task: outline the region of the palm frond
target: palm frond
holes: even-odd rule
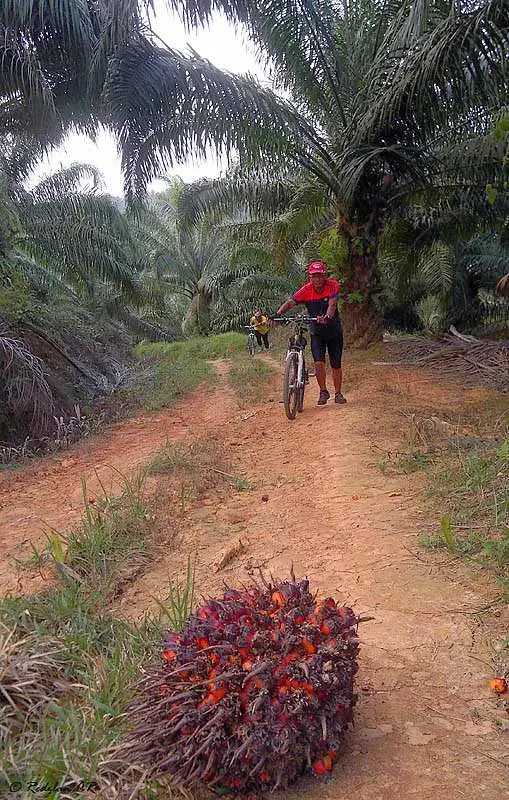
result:
[[[476,107],[497,108],[506,101],[506,61],[509,42],[509,9],[505,0],[489,0],[473,7],[453,9],[436,24],[430,24],[421,37],[406,49],[395,49],[391,56],[383,48],[374,63],[366,84],[365,103],[360,108],[353,122],[359,140],[380,138],[396,120],[405,120],[411,127],[416,141],[423,141],[427,134],[446,124],[450,124],[466,111]],[[425,114],[419,113],[424,108]]]
[[[103,178],[98,169],[89,164],[76,163],[64,168],[60,169],[40,181],[30,192],[35,203],[56,201],[64,197],[72,198],[82,189],[84,180],[89,182],[86,188],[87,193],[100,189],[103,183]]]
[[[111,60],[104,88],[104,100],[109,111],[109,123],[116,132],[122,149],[127,195],[134,196],[148,183],[191,152],[204,156],[211,145],[232,164],[238,159],[241,165],[248,167],[254,164],[268,176],[274,163],[285,164],[292,157],[297,163],[306,162],[327,180],[334,180],[332,165],[323,136],[297,109],[271,91],[260,86],[253,77],[242,77],[222,72],[206,60],[195,57],[187,58],[178,52],[154,47],[147,41],[139,40],[119,49]]]
[[[509,272],[505,276],[501,277],[496,286],[496,290],[497,294],[503,297],[509,297]]]
[[[20,427],[27,427],[35,434],[39,434],[45,431],[53,409],[53,397],[44,373],[44,366],[40,358],[34,355],[25,342],[13,336],[5,328],[0,330],[0,375],[2,379],[0,386],[0,394],[3,406],[17,421]]]
[[[417,268],[425,283],[429,292],[432,293],[445,292],[451,289],[453,284],[456,266],[456,259],[454,251],[451,247],[443,242],[437,240],[433,242],[419,254]]]

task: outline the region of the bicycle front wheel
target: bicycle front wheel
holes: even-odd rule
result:
[[[302,412],[304,405],[304,399],[306,383],[306,376],[307,378],[306,370],[306,366],[303,360],[302,379],[302,383],[299,389],[298,393],[297,408],[298,412]]]
[[[287,357],[285,364],[284,380],[283,387],[283,400],[286,416],[291,420],[295,419],[298,399],[298,389],[297,385],[298,375],[298,357],[297,353],[291,352]]]
[[[249,336],[248,339],[248,350],[250,355],[254,357],[255,351],[255,343],[254,336]]]

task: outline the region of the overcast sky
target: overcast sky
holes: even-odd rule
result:
[[[242,74],[248,72],[265,81],[266,77],[262,65],[256,58],[253,48],[245,40],[222,16],[216,15],[209,28],[187,33],[177,16],[166,8],[163,0],[155,0],[156,17],[152,22],[153,29],[167,44],[186,53],[188,44],[201,55],[222,69]],[[116,195],[122,195],[122,179],[119,159],[114,138],[104,129],[98,135],[95,143],[87,137],[80,135],[70,135],[63,146],[54,151],[50,157],[43,162],[37,170],[37,177],[77,161],[93,164],[103,173],[106,192]],[[220,173],[220,166],[212,156],[205,161],[193,162],[189,161],[181,166],[176,166],[171,174],[178,175],[186,181],[192,181],[200,177],[213,177]]]

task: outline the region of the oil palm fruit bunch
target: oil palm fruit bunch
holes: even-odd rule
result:
[[[309,590],[309,582],[292,580],[255,585],[241,590],[227,588],[221,599],[208,601],[192,615],[182,633],[167,632],[160,663],[148,670],[130,709],[130,733],[127,747],[129,762],[140,765],[153,777],[171,776],[177,788],[196,789],[201,786],[242,798],[261,797],[267,792],[286,787],[305,772],[324,777],[331,773],[356,702],[353,686],[358,654],[357,619],[350,608],[341,607],[330,597],[318,603]]]

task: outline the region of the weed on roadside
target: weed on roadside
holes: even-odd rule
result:
[[[163,361],[175,361],[180,360],[184,361],[213,360],[219,358],[230,358],[245,352],[245,337],[238,333],[231,332],[204,337],[195,337],[176,342],[155,342],[139,344],[134,350],[137,357],[147,357]]]
[[[239,491],[250,489],[250,484],[245,478],[232,473],[230,466],[221,449],[215,441],[207,440],[200,440],[188,445],[167,443],[164,447],[154,458],[148,468],[150,474],[167,475],[175,484],[175,491],[180,501],[181,513],[185,513],[188,503],[198,498],[209,489],[222,484],[229,484]]]
[[[0,602],[0,616],[7,632],[0,640],[0,660],[3,682],[9,677],[8,692],[13,703],[3,707],[0,713],[0,729],[5,738],[0,783],[7,790],[19,789],[18,798],[32,797],[31,787],[38,785],[52,789],[43,796],[54,798],[87,797],[87,788],[99,787],[108,776],[101,775],[102,752],[121,740],[125,730],[124,713],[131,696],[141,663],[154,655],[160,644],[161,632],[154,622],[148,621],[137,627],[109,616],[104,607],[104,598],[74,585],[56,587],[43,595]]]
[[[427,549],[445,548],[452,554],[467,560],[478,569],[487,570],[495,575],[504,593],[509,594],[509,439],[496,444],[491,444],[466,453],[459,448],[455,453],[451,450],[429,472],[431,482],[428,491],[431,501],[447,513],[442,516],[440,530],[436,535],[421,538],[421,545]]]
[[[128,579],[129,573],[138,571],[150,559],[150,536],[152,521],[143,495],[145,474],[139,471],[132,479],[122,475],[123,489],[119,496],[111,496],[102,486],[102,495],[90,498],[86,482],[82,479],[82,496],[84,511],[80,526],[66,535],[52,530],[47,537],[47,544],[40,550],[32,546],[33,554],[26,562],[17,562],[23,567],[39,567],[50,566],[63,582],[77,582],[101,591],[107,595],[115,593],[120,583]]]
[[[141,407],[148,411],[155,411],[165,407],[178,400],[202,383],[212,384],[215,380],[216,376],[213,366],[202,360],[195,360],[191,358],[173,358],[163,352],[152,358],[154,370],[152,376],[135,385],[131,389],[120,391],[120,400],[130,403],[134,409]]]
[[[206,337],[196,337],[175,342],[153,342],[139,344],[134,351],[134,355],[145,367],[143,380],[138,382],[133,386],[120,392],[120,399],[136,407],[141,406],[150,411],[161,409],[180,399],[187,393],[203,383],[212,384],[216,381],[217,376],[213,365],[207,362],[220,358],[231,359],[244,352],[245,338],[239,333],[225,333]]]
[[[237,359],[232,365],[229,374],[229,381],[239,398],[253,402],[262,400],[266,392],[268,379],[274,371],[273,366],[260,359],[246,357]]]
[[[398,457],[397,466],[400,470],[406,474],[410,474],[417,471],[425,469],[429,463],[429,455],[426,453],[419,450],[415,450],[407,454],[403,454]]]
[[[168,619],[171,631],[178,632],[182,631],[194,607],[196,556],[192,563],[189,555],[187,564],[186,575],[184,581],[174,580],[170,579],[169,583],[168,594],[164,602],[154,598],[155,601],[164,615]]]
[[[209,440],[200,440],[187,445],[167,443],[156,455],[147,467],[150,474],[167,475],[176,479],[181,490],[183,486],[191,496],[196,496],[223,481],[223,475],[226,465],[216,442]]]

